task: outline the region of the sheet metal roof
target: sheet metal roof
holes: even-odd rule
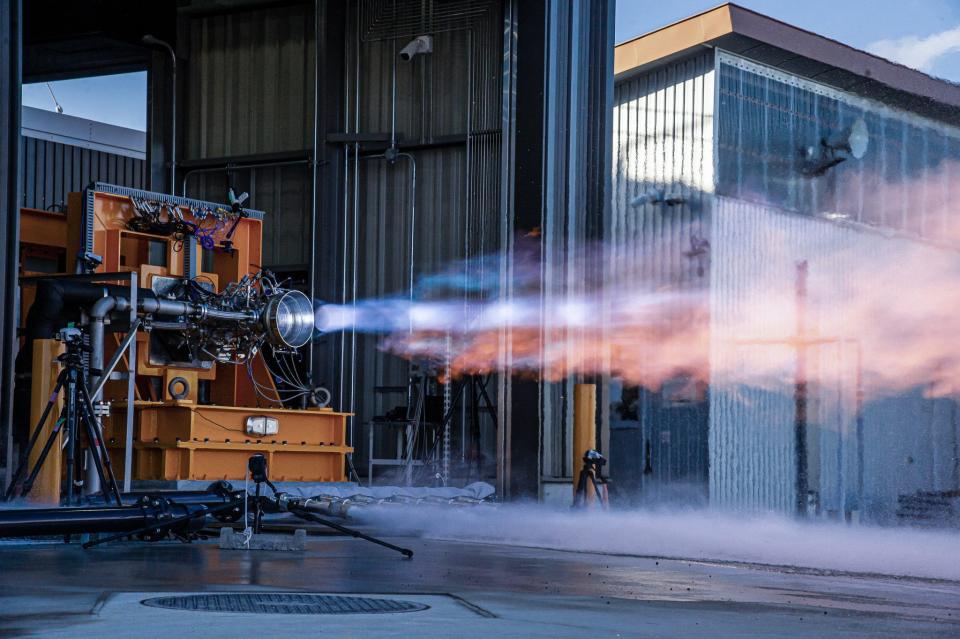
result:
[[[619,80],[669,60],[685,56],[702,47],[720,48],[744,57],[833,87],[954,124],[960,124],[960,85],[945,81],[817,34],[796,27],[731,3],[727,3],[619,44],[615,50],[614,76]]]

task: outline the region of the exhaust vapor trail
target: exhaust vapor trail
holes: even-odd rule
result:
[[[352,331],[382,335],[381,348],[400,357],[444,363],[449,356],[452,375],[499,372],[559,380],[574,374],[609,374],[629,384],[654,388],[678,375],[714,387],[743,385],[781,390],[792,385],[801,348],[812,358],[810,375],[819,385],[850,385],[853,377],[861,379],[866,398],[921,387],[927,396],[956,395],[960,369],[960,219],[949,211],[928,211],[944,221],[936,244],[868,227],[780,212],[773,208],[717,197],[716,210],[707,230],[672,228],[672,237],[590,247],[541,263],[538,252],[520,250],[515,256],[509,290],[500,290],[498,254],[460,264],[420,279],[413,296],[361,300],[347,305],[326,304],[315,309],[320,332]],[[889,185],[863,195],[866,206],[887,200],[900,201],[902,189],[932,191],[945,180],[940,172],[930,171],[927,181],[896,188]],[[798,300],[795,270],[800,263],[808,264],[803,303]],[[842,350],[859,353],[853,373],[849,361],[837,366],[829,359]],[[686,233],[697,250],[678,253],[678,238]],[[960,174],[960,167],[941,169]]]

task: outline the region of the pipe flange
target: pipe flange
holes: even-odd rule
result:
[[[178,376],[171,379],[167,387],[168,393],[173,399],[180,400],[187,398],[190,393],[191,389],[189,382],[183,376]],[[178,386],[181,390],[176,390]]]
[[[332,396],[329,390],[323,387],[316,387],[311,391],[310,396],[311,403],[316,406],[322,408],[327,406],[331,403]]]

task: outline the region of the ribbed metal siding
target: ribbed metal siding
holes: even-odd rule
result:
[[[190,179],[189,195],[197,197],[201,194],[212,201],[220,201],[226,198],[227,190],[232,187],[239,192],[249,192],[250,207],[266,212],[263,228],[263,266],[284,269],[307,269],[309,238],[310,184],[311,176],[309,166],[305,164],[249,169],[235,169],[227,172],[210,172]]]
[[[615,87],[613,121],[613,180],[611,216],[605,233],[607,281],[631,281],[631,293],[662,288],[702,291],[705,305],[709,283],[708,255],[698,258],[690,255],[693,241],[710,240],[710,208],[713,189],[714,65],[712,52],[708,51],[618,83]],[[705,492],[708,462],[706,401],[674,407],[655,389],[635,389],[614,380],[610,387],[612,403],[636,402],[629,419],[640,422],[633,431],[621,420],[617,439],[622,446],[626,436],[640,438],[629,446],[642,454],[629,465],[610,468],[614,477],[624,476],[643,488],[642,501],[671,497],[700,499]],[[661,203],[630,204],[637,197],[657,189],[685,201],[672,207]],[[677,489],[680,483],[689,485],[690,491]]]
[[[939,242],[956,241],[945,237],[954,204],[960,197],[960,179],[955,175],[960,157],[960,129],[829,88],[720,51],[719,55],[718,180],[718,193],[806,214],[844,215],[849,220]],[[864,118],[869,134],[869,146],[863,159],[848,159],[819,177],[802,177],[799,159],[801,148],[819,146],[821,139],[843,133],[857,118]]]
[[[416,160],[416,202],[412,207],[412,163],[405,157],[390,165],[382,159],[356,159],[353,146],[347,145],[345,220],[345,236],[338,239],[344,252],[342,277],[343,303],[382,295],[408,296],[411,270],[415,279],[460,261],[470,270],[481,256],[492,254],[499,248],[500,99],[502,40],[499,2],[474,2],[483,13],[471,12],[434,35],[434,52],[404,62],[396,56],[409,34],[403,24],[394,32],[391,11],[368,15],[384,3],[356,2],[349,8],[346,100],[348,131],[389,134],[391,126],[392,76],[395,63],[397,75],[396,133],[400,146],[421,145],[407,150]],[[360,458],[367,455],[360,425],[407,400],[404,395],[371,393],[376,386],[406,386],[408,379],[408,362],[380,351],[377,337],[344,333],[342,343],[343,359],[338,380],[334,380],[335,404],[355,413],[351,433]],[[398,17],[408,16],[410,6],[433,5],[398,1]],[[491,460],[495,433],[484,432],[484,445]]]
[[[185,160],[300,151],[311,148],[313,128],[314,50],[312,6],[305,4],[192,17],[189,27],[189,56],[185,68],[188,89],[185,99]],[[237,170],[229,178],[221,172],[191,177],[189,195],[223,201],[228,185],[250,193],[249,206],[268,212],[264,224],[264,266],[283,268],[305,268],[309,260],[309,224],[312,174],[306,165]]]
[[[882,521],[892,519],[898,495],[924,490],[950,490],[958,486],[956,448],[960,432],[953,400],[925,398],[923,389],[883,395],[868,394],[862,417],[863,450],[858,452],[856,415],[857,343],[860,327],[835,300],[840,291],[860,296],[881,290],[895,300],[898,295],[889,282],[871,281],[862,265],[874,263],[876,256],[924,255],[932,268],[960,269],[960,256],[950,250],[921,245],[909,239],[890,237],[730,198],[718,197],[714,214],[711,306],[712,380],[710,398],[711,503],[736,509],[792,511],[795,495],[794,397],[795,347],[786,342],[794,333],[796,306],[792,304],[799,261],[808,262],[807,318],[812,331],[828,325],[815,335],[824,343],[808,348],[808,436],[810,490],[823,513],[841,513],[858,508],[867,519]],[[868,347],[863,353],[864,370],[877,370]],[[764,370],[763,386],[742,375]],[[751,340],[783,340],[783,344],[749,344]]]
[[[210,158],[307,149],[312,145],[313,83],[313,13],[310,4],[294,5],[286,3],[276,8],[231,12],[221,15],[194,17],[189,24],[189,57],[186,66],[188,75],[184,109],[187,135],[184,157],[191,159]]]
[[[960,153],[960,130],[718,51],[717,186],[718,198],[712,233],[711,335],[713,343],[710,417],[711,497],[715,504],[753,510],[792,510],[795,497],[796,461],[792,378],[797,360],[792,346],[771,344],[722,348],[717,345],[754,338],[789,338],[794,319],[755,314],[737,336],[725,333],[740,311],[765,307],[757,296],[767,293],[788,294],[796,284],[796,262],[807,259],[812,277],[830,275],[835,286],[867,287],[884,283],[849,280],[877,255],[894,255],[911,240],[882,238],[869,230],[825,222],[823,218],[838,218],[895,235],[955,247],[956,237],[949,234],[953,204],[960,196],[960,180],[953,179]],[[858,452],[854,407],[857,326],[849,325],[838,335],[828,336],[833,342],[808,350],[810,376],[808,428],[809,488],[822,511],[837,513],[859,508],[865,517],[880,521],[891,519],[899,494],[956,488],[958,479],[956,405],[949,399],[924,399],[922,389],[865,404],[862,421],[863,450]],[[845,131],[857,117],[865,119],[870,141],[863,159],[850,158],[816,178],[803,176],[799,162],[800,149]],[[759,387],[716,376],[761,365],[765,358],[778,363],[783,384]],[[943,254],[930,247],[931,267]],[[828,387],[818,383],[818,373],[830,380]],[[863,353],[868,370],[870,352]]]
[[[733,199],[717,198],[712,232],[711,295],[711,368],[713,372],[710,396],[710,495],[712,504],[737,509],[791,511],[795,503],[794,405],[790,383],[793,373],[792,347],[788,345],[733,346],[738,340],[789,339],[782,328],[794,326],[794,318],[756,313],[745,323],[741,318],[744,309],[759,301],[752,297],[778,285],[785,291],[793,291],[796,275],[795,262],[775,249],[783,249],[780,242],[771,246],[768,234],[771,223],[798,234],[807,229],[799,228],[803,221],[799,216],[782,215],[774,221],[770,220],[771,211]],[[783,370],[762,389],[730,377],[732,373],[750,366],[751,358],[763,358],[764,354],[774,361],[785,361]]]
[[[21,205],[25,207],[52,210],[65,210],[68,193],[81,191],[92,182],[102,182],[135,188],[146,188],[146,164],[144,160],[23,136],[22,140]]]

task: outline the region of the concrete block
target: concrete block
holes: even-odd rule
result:
[[[283,534],[253,534],[247,543],[244,532],[236,532],[228,527],[224,527],[220,529],[219,545],[220,549],[231,550],[295,551],[304,551],[306,547],[306,531],[298,528],[293,535]]]

